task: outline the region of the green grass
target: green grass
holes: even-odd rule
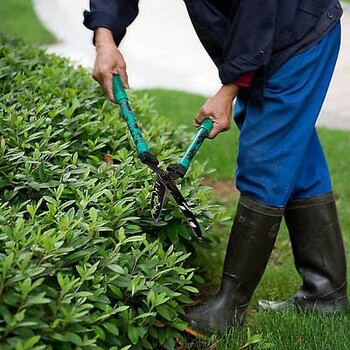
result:
[[[297,314],[290,311],[282,313],[258,313],[251,315],[248,327],[244,327],[237,331],[231,331],[224,339],[220,339],[215,350],[234,349],[265,349],[269,348],[281,350],[345,350],[349,349],[348,341],[349,333],[349,320],[345,315],[317,316],[309,314]],[[205,345],[200,348],[206,349]]]
[[[9,35],[17,36],[27,42],[40,45],[45,44],[49,44],[55,42],[54,36],[47,30],[44,27],[37,18],[33,8],[31,0],[9,0],[7,1],[2,1],[0,8],[0,32]]]
[[[349,350],[350,328],[349,314],[343,315],[323,316],[315,314],[297,314],[289,312],[271,313],[257,310],[256,301],[262,298],[281,300],[290,297],[300,285],[301,281],[295,270],[286,228],[283,224],[268,267],[252,301],[246,326],[232,332],[224,337],[212,339],[209,343],[192,344],[187,348],[195,350],[206,350],[264,349],[269,347],[280,350]],[[350,132],[323,128],[319,128],[319,133],[328,161],[332,177],[346,249],[350,252],[350,173],[349,169],[350,159],[349,147],[350,143]],[[146,92],[155,98],[154,102],[159,112],[172,120],[175,126],[184,124],[191,128],[193,118],[206,99],[202,96],[182,92],[159,90],[150,90]],[[214,179],[232,178],[237,145],[237,128],[233,125],[231,131],[222,134],[212,141],[206,141],[197,158],[201,162],[209,158],[209,165],[220,169],[213,174]],[[208,246],[201,245],[197,250],[198,254],[197,262],[201,267],[201,272],[206,281],[206,289],[202,291],[205,299],[219,284],[221,269],[229,227],[222,226],[215,229],[216,240]],[[226,193],[217,193],[217,198],[233,212],[237,199],[237,193],[231,192]],[[251,343],[256,341],[255,345]]]

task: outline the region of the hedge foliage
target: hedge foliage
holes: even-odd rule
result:
[[[117,115],[117,107],[106,101],[98,86],[82,68],[73,69],[69,62],[12,39],[0,36],[0,349],[30,349],[174,349],[174,345],[185,325],[180,318],[183,304],[191,301],[191,296],[196,290],[193,286],[193,269],[188,266],[188,248],[193,243],[179,211],[173,202],[169,200],[161,225],[152,223],[148,206],[154,176],[138,159],[124,123]],[[151,101],[133,96],[132,103],[151,148],[165,165],[175,162],[190,139],[183,129],[175,130],[153,110]],[[222,213],[211,201],[210,190],[200,184],[204,165],[194,164],[182,186],[182,191],[194,208],[204,228],[221,219]]]

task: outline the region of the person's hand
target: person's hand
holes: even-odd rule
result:
[[[111,31],[105,28],[98,28],[95,32],[96,57],[92,75],[95,80],[99,83],[107,96],[111,101],[115,102],[113,91],[112,82],[113,74],[118,74],[124,87],[125,88],[129,88],[127,72],[126,71],[126,63],[121,53],[116,46]]]
[[[232,106],[234,98],[237,96],[239,88],[236,84],[229,84],[223,85],[220,89],[213,97],[209,98],[201,108],[199,112],[196,116],[194,121],[194,125],[198,128],[204,119],[209,118],[214,122],[212,131],[208,134],[208,138],[214,139],[218,133],[228,130],[230,128],[232,117]]]

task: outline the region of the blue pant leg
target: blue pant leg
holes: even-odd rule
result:
[[[313,138],[315,124],[326,94],[332,76],[340,45],[340,25],[337,25],[321,42],[304,52],[290,59],[267,81],[264,91],[264,102],[261,104],[249,102],[244,104],[239,101],[236,121],[241,129],[237,162],[236,181],[236,186],[242,193],[268,205],[280,207],[285,205],[292,194],[299,175],[302,170],[301,164],[307,156],[308,147]],[[313,173],[303,174],[303,179],[314,183]]]
[[[315,129],[312,135],[306,151],[300,164],[297,176],[290,199],[299,199],[317,196],[320,195],[331,192],[332,188],[328,167],[325,156],[318,137],[316,129]]]

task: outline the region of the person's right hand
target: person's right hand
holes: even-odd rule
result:
[[[118,74],[124,87],[125,88],[129,88],[127,72],[126,71],[126,63],[121,53],[115,44],[113,37],[112,32],[105,28],[99,28],[95,30],[96,58],[92,74],[93,78],[99,83],[107,96],[112,102],[115,102],[112,83],[113,74]]]

